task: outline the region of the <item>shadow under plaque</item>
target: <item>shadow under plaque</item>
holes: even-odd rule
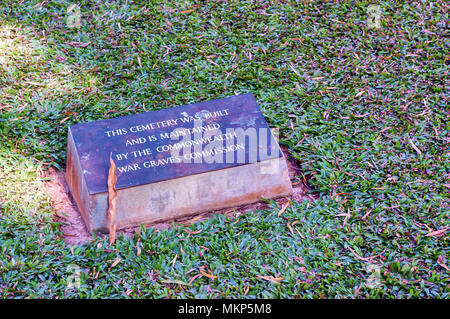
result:
[[[252,94],[245,94],[221,99],[111,119],[73,125],[69,127],[68,136],[66,181],[89,231],[108,232],[107,214],[108,204],[107,179],[111,156],[117,167],[117,206],[115,222],[118,229],[183,217],[214,210],[256,202],[264,198],[275,198],[292,194],[292,188],[285,159]]]

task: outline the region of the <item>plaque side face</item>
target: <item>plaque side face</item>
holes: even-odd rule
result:
[[[110,155],[116,163],[118,178],[116,188],[121,189],[197,174],[243,165],[283,156],[252,94],[245,94],[226,98],[143,113],[117,118],[73,125],[70,128],[88,190],[91,195],[107,191],[107,179]]]

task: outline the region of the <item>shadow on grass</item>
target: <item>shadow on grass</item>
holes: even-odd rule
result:
[[[40,38],[38,30],[20,25],[4,24],[0,26],[0,133],[2,137],[2,146],[11,150],[57,166],[64,162],[65,154],[66,132],[69,124],[77,121],[84,114],[79,110],[88,109],[95,113],[95,107],[90,101],[104,98],[99,89],[98,79],[93,72],[86,71],[83,66],[67,64],[64,54],[55,47],[45,45],[45,36]]]

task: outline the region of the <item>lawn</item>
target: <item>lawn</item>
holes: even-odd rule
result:
[[[449,298],[450,287],[449,232],[450,187],[448,82],[448,7],[445,1],[379,1],[380,26],[373,25],[374,18],[368,1],[161,1],[102,1],[98,0],[68,1],[33,1],[1,0],[0,13],[0,296],[4,298],[351,298]],[[186,226],[177,223],[165,231],[142,227],[133,237],[120,236],[112,248],[102,235],[83,246],[66,246],[44,185],[46,179],[43,173],[49,166],[64,169],[67,128],[72,124],[182,105],[248,92],[254,94],[269,125],[280,129],[280,142],[299,163],[316,200],[292,203],[280,217],[278,205],[271,199],[270,209],[254,211],[236,218],[222,215]],[[80,276],[79,286],[69,285],[75,274]]]

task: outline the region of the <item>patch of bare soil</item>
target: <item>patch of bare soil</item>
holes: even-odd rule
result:
[[[69,191],[65,178],[64,172],[59,171],[52,167],[44,173],[48,179],[46,183],[46,189],[55,212],[56,219],[62,222],[61,230],[63,234],[65,242],[70,245],[79,245],[84,244],[92,240],[92,235],[88,232],[81,215],[74,200]],[[194,216],[186,217],[169,221],[145,225],[147,227],[153,227],[160,230],[169,228],[174,221],[185,225],[211,217],[214,214],[226,214],[232,216],[238,216],[243,213],[255,210],[268,209],[269,207],[265,201],[224,209],[201,213]],[[282,150],[287,160],[289,174],[293,187],[293,193],[290,199],[296,202],[315,199],[310,195],[306,193],[310,189],[305,183],[299,163],[295,159],[291,158],[286,149],[282,147]],[[133,235],[139,228],[138,226],[117,231],[128,235]],[[279,197],[276,201],[280,208],[288,199]],[[98,235],[102,237],[108,235]]]

